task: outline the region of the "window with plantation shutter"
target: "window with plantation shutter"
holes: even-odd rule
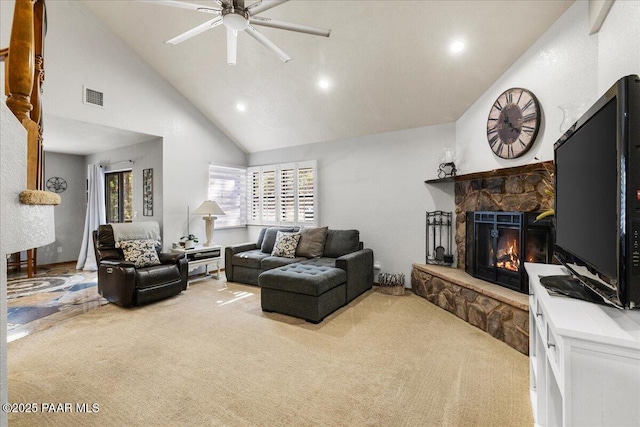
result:
[[[317,161],[308,161],[304,162],[256,167],[248,168],[247,177],[248,223],[259,225],[297,225],[304,224],[313,225],[317,224]]]
[[[276,179],[276,170],[266,170],[262,172],[262,178],[261,217],[263,223],[276,223],[276,198],[277,194]]]
[[[315,223],[315,168],[311,167],[303,167],[298,169],[298,190],[297,194],[298,210],[298,223]]]
[[[218,216],[215,222],[215,228],[234,227],[247,225],[247,215],[246,178],[247,170],[243,168],[217,165],[209,165],[209,174],[208,199],[216,202],[226,214]]]
[[[282,224],[295,224],[295,206],[296,192],[295,171],[294,167],[282,167],[279,172],[280,180],[280,193],[279,216],[279,222]]]
[[[252,171],[247,173],[247,178],[248,183],[247,194],[249,199],[248,202],[249,211],[248,214],[248,222],[253,223],[259,221],[260,217],[261,202],[260,199],[261,195],[260,188],[260,171]]]

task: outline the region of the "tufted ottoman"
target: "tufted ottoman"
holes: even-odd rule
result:
[[[261,302],[262,310],[266,312],[275,312],[301,318],[313,323],[319,323],[328,315],[346,304],[346,286],[347,276],[344,270],[330,266],[304,262],[291,264],[263,272],[259,276],[259,285],[261,289]]]

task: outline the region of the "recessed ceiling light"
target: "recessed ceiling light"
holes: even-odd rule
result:
[[[242,103],[238,103],[236,106],[237,109],[242,112],[246,111],[246,106]]]
[[[463,42],[459,40],[458,41],[454,41],[450,46],[450,50],[452,53],[456,53],[456,54],[461,52],[464,50],[465,46],[464,42]]]
[[[330,82],[326,79],[321,79],[318,81],[318,85],[321,89],[325,90],[329,88],[330,84]]]

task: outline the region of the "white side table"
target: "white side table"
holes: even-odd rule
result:
[[[172,248],[172,252],[185,254],[188,262],[188,271],[190,272],[201,266],[205,266],[205,274],[203,278],[208,278],[209,274],[208,269],[208,265],[215,265],[216,273],[215,278],[219,280],[221,252],[222,247],[219,245],[215,245],[211,246],[197,246],[193,248],[186,249],[182,248]]]

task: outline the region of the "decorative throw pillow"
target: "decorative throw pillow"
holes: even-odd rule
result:
[[[123,253],[125,261],[133,262],[137,268],[146,267],[161,264],[157,253],[156,246],[160,244],[157,240],[127,240],[119,242]]]
[[[278,256],[288,258],[295,258],[297,245],[300,239],[300,233],[288,233],[277,231],[276,239],[273,250],[271,254],[273,256]]]
[[[300,230],[300,240],[295,254],[300,257],[313,258],[320,258],[323,254],[328,231],[328,227],[306,227],[302,226]]]
[[[265,230],[262,241],[261,246],[261,250],[262,252],[270,254],[273,250],[276,238],[277,232],[281,231],[284,232],[298,232],[299,228],[297,227],[291,227],[287,228],[283,227],[270,227]]]

